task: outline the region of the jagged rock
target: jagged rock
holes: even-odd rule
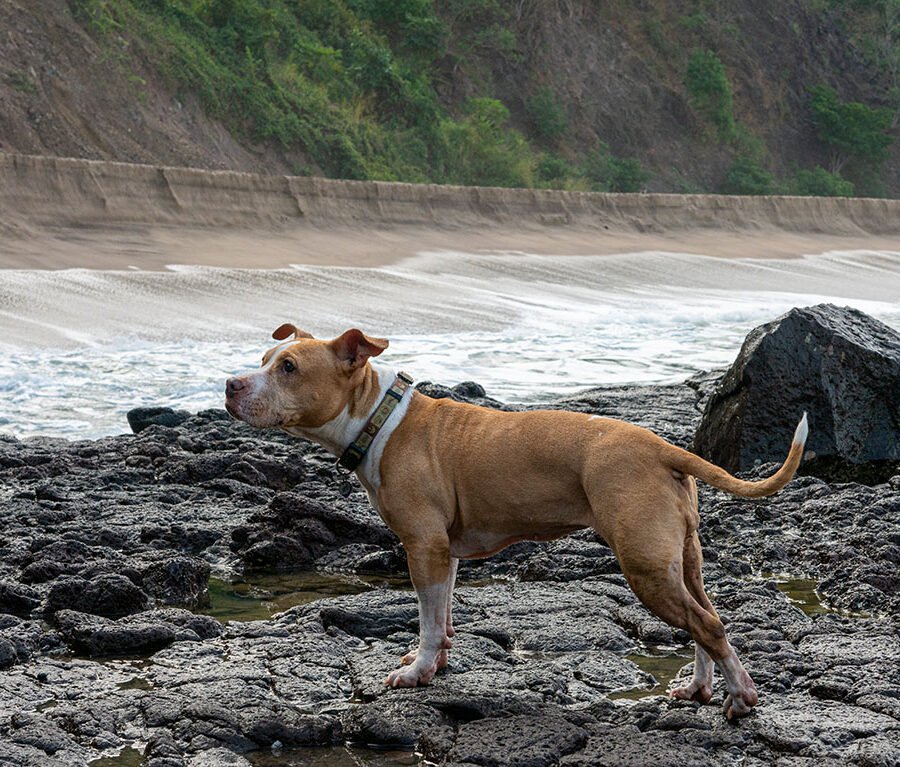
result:
[[[120,574],[102,574],[90,580],[78,577],[61,578],[54,582],[48,594],[45,610],[50,614],[77,606],[81,612],[112,617],[119,617],[146,610],[150,603],[148,595],[128,578]]]
[[[141,574],[141,580],[144,590],[162,604],[198,605],[208,598],[208,584],[210,572],[210,565],[202,560],[192,557],[174,557],[149,564]]]
[[[783,461],[803,410],[808,412],[810,431],[806,447],[819,462],[835,461],[855,465],[879,461],[900,462],[900,333],[855,309],[824,304],[794,309],[774,321],[758,327],[749,333],[737,358],[708,401],[694,440],[694,450],[704,457],[730,471],[747,470],[760,463]]]
[[[36,607],[40,604],[40,598],[36,590],[28,586],[12,581],[0,581],[0,613],[10,613],[15,615],[26,616]]]
[[[127,420],[133,433],[137,434],[154,425],[170,428],[176,427],[188,419],[191,414],[185,411],[176,411],[168,407],[139,407],[131,410],[127,413]]]
[[[77,651],[93,656],[130,655],[152,653],[171,643],[176,637],[176,631],[171,625],[150,620],[146,622],[137,622],[113,621],[109,619],[64,608],[55,614],[55,619],[60,631],[70,645]]]

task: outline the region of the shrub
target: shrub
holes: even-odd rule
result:
[[[533,156],[524,137],[516,131],[505,127],[510,114],[502,103],[494,99],[476,98],[467,102],[465,119],[458,121],[447,119],[441,121],[438,133],[437,166],[441,182],[480,186],[531,187],[533,180]]]
[[[542,139],[550,142],[560,140],[568,132],[568,121],[564,110],[559,104],[552,89],[544,85],[532,96],[528,99],[525,104],[530,123],[536,135]]]
[[[585,187],[584,182],[580,180],[578,170],[564,158],[550,153],[545,153],[539,156],[536,168],[536,173],[539,186],[547,188],[564,189],[571,189],[580,186]]]
[[[640,162],[635,158],[621,158],[613,156],[606,144],[601,144],[600,148],[587,156],[582,166],[582,171],[594,191],[619,192],[639,192],[652,175],[642,169]]]
[[[794,194],[804,196],[834,196],[849,197],[854,195],[854,185],[841,177],[838,173],[832,173],[821,167],[821,165],[811,170],[802,170],[798,172],[790,184],[790,191]]]
[[[685,86],[690,96],[692,107],[715,126],[720,139],[724,141],[732,139],[735,134],[735,122],[733,114],[733,100],[731,88],[723,64],[714,52],[707,50],[695,50],[689,59],[685,80]]]
[[[722,189],[725,194],[750,195],[765,195],[773,193],[773,176],[753,158],[749,156],[739,156],[734,161],[726,173]]]

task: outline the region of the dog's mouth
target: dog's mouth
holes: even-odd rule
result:
[[[225,404],[225,408],[229,415],[236,420],[242,420],[241,415],[233,405],[226,401]]]

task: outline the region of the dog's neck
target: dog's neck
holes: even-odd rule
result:
[[[335,418],[318,427],[291,427],[284,430],[291,434],[303,437],[315,442],[337,457],[355,440],[396,379],[396,373],[386,365],[369,361],[363,380],[353,391],[352,398]],[[365,457],[356,470],[362,481],[377,488],[381,484],[378,469],[381,453],[390,434],[402,419],[414,391],[411,387],[404,394],[399,404],[390,415],[375,437]],[[367,407],[354,406],[360,402],[369,402]]]

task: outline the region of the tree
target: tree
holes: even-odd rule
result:
[[[826,85],[819,85],[810,89],[812,120],[818,136],[831,150],[831,171],[836,174],[852,159],[857,159],[876,167],[880,166],[887,157],[887,149],[895,139],[886,132],[891,127],[892,115],[890,110],[882,108],[872,109],[859,102],[842,102],[833,89]]]

